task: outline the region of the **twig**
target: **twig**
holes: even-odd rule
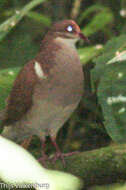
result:
[[[71,13],[71,16],[69,16],[73,19],[77,19],[76,18],[78,15],[80,9],[81,3],[82,0],[75,0],[73,6]]]
[[[126,180],[126,144],[124,145],[115,145],[91,151],[88,151],[77,154],[70,157],[65,158],[66,164],[66,168],[64,169],[62,165],[61,161],[57,161],[56,164],[52,164],[48,163],[49,168],[51,168],[66,171],[75,175],[82,178],[86,187],[94,185],[108,184],[118,182],[121,180],[124,181]]]

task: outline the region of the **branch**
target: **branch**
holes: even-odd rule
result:
[[[85,187],[95,185],[107,184],[115,182],[119,182],[121,178],[121,180],[126,180],[126,145],[114,145],[109,147],[101,148],[96,150],[83,152],[66,158],[66,168],[64,169],[62,165],[61,161],[57,161],[55,165],[53,164],[48,163],[49,168],[56,169],[64,171],[66,171],[75,175],[82,178],[84,182]]]
[[[4,39],[3,38],[13,29],[11,28],[14,28],[21,19],[32,9],[38,5],[44,2],[46,0],[34,0],[32,1],[26,5],[21,10],[17,10],[15,14],[16,15],[14,15],[7,20],[3,23],[0,25],[0,41]]]
[[[76,19],[79,13],[80,8],[81,4],[81,1],[83,0],[75,0],[74,3],[71,13],[71,17],[72,19]]]

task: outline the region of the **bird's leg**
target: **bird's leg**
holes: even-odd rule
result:
[[[29,146],[31,142],[32,138],[32,136],[29,137],[23,141],[23,143],[21,145],[23,148],[28,149]]]
[[[65,163],[64,156],[60,150],[60,149],[56,142],[56,137],[52,137],[50,136],[52,144],[53,144],[56,149],[56,153],[53,159],[53,163],[54,162],[59,158],[61,158],[62,162],[65,168]]]
[[[39,162],[41,162],[43,166],[46,166],[45,161],[48,160],[48,157],[46,153],[45,154],[46,148],[45,150],[46,147],[45,138],[43,138],[41,139],[42,147],[42,152],[41,150],[42,154],[42,156],[43,157],[39,158]]]
[[[66,157],[74,155],[79,153],[79,151],[77,151],[66,153],[62,153],[59,148],[59,147],[56,142],[56,137],[53,137],[50,135],[51,140],[53,145],[54,145],[56,149],[56,153],[53,158],[53,162],[54,162],[59,158],[61,158],[62,162],[65,168],[65,162],[64,157]]]

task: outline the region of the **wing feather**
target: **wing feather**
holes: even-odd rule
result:
[[[34,89],[35,86],[38,80],[38,79],[35,73],[34,66],[34,62],[32,61],[25,65],[18,75],[15,81],[11,92],[7,102],[6,110],[4,116],[4,118],[2,122],[2,126],[6,125],[10,125],[19,120],[29,109],[32,105],[32,96]]]

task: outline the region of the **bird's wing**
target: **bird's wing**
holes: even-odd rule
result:
[[[32,104],[32,96],[35,85],[37,83],[38,79],[38,78],[35,72],[34,65],[34,61],[32,61],[25,65],[18,75],[15,81],[11,92],[9,97],[7,101],[7,105],[5,110],[4,117],[2,120],[2,126],[6,125],[10,125],[16,121],[17,121],[28,111]]]
[[[5,109],[1,110],[0,111],[0,120],[3,120],[5,112]]]

